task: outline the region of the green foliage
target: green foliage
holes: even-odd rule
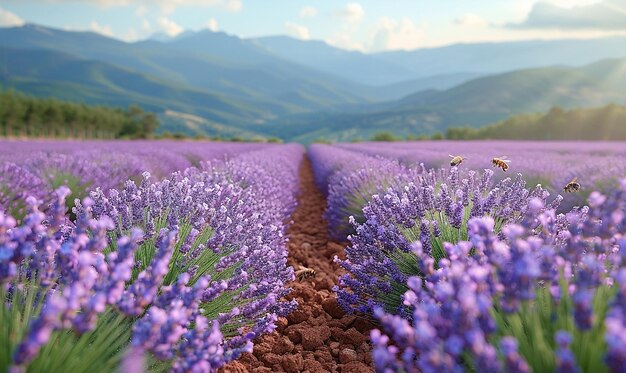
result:
[[[478,129],[466,127],[449,128],[445,138],[453,140],[488,139],[556,140],[626,140],[626,106],[611,104],[604,107],[587,109],[575,109],[567,111],[559,107],[554,107],[548,112],[544,114],[525,114],[513,116],[503,121]]]
[[[49,342],[44,346],[38,355],[28,366],[28,372],[58,372],[62,371],[103,373],[114,371],[123,355],[125,346],[130,342],[133,319],[125,316],[109,308],[99,319],[96,328],[92,331],[79,335],[70,330],[54,331]],[[38,316],[42,310],[44,297],[51,288],[42,284],[38,274],[27,278],[25,274],[21,274],[12,282],[11,291],[3,285],[0,289],[0,300],[12,299],[9,303],[3,301],[0,307],[0,365],[5,370],[13,361],[14,348],[19,344],[28,332],[29,323]]]
[[[127,111],[121,109],[101,106],[92,106],[83,104],[66,102],[51,98],[36,98],[12,91],[0,92],[0,137],[35,137],[58,138],[96,138],[100,139],[121,138],[151,138],[159,124],[155,115],[144,111],[136,105],[131,105]]]
[[[44,345],[38,355],[28,366],[27,372],[87,372],[102,373],[116,371],[131,341],[133,325],[138,318],[125,315],[113,306],[108,306],[105,312],[100,315],[94,330],[78,335],[72,328],[53,331],[49,342]],[[3,301],[0,305],[0,370],[6,371],[12,362],[15,349],[28,333],[29,325],[42,311],[44,300],[52,285],[42,283],[39,273],[21,270],[9,286],[0,286],[0,297]],[[185,261],[184,254],[181,250],[193,228],[188,221],[182,220],[180,225],[168,271],[160,286],[172,285],[181,274],[187,272],[193,266],[197,266],[197,270],[189,282],[191,286],[202,276],[209,275],[213,281],[230,279],[243,262],[237,262],[219,271],[215,269],[216,263],[235,248],[224,247],[221,251],[203,250],[199,256],[190,261]],[[221,314],[248,303],[250,299],[232,300],[243,288],[230,291],[226,291],[217,298],[200,305],[204,315],[212,319]],[[135,254],[135,262],[139,264],[133,268],[131,280],[125,285],[130,286],[138,277],[139,273],[149,266],[154,257],[156,249],[156,235],[141,243]],[[227,338],[236,335],[238,328],[250,326],[252,322],[242,316],[222,325],[222,332]],[[202,227],[188,249],[194,251],[202,244],[207,242],[214,232],[208,224]],[[106,255],[117,250],[117,236],[128,234],[131,230],[123,230],[119,224],[119,231],[109,231],[109,245],[102,251]],[[172,362],[164,361],[156,361],[153,356],[148,356],[149,371],[155,372],[168,371]],[[167,226],[168,212],[154,220],[156,232]],[[29,267],[26,261],[23,266]]]
[[[318,138],[314,140],[313,139],[312,143],[325,144],[329,144],[333,143],[329,140],[325,138]]]
[[[495,337],[496,341],[505,336],[514,336],[519,344],[519,352],[535,372],[542,372],[555,371],[555,361],[554,357],[556,352],[555,335],[560,330],[568,332],[573,338],[571,349],[575,356],[578,364],[584,372],[606,372],[607,368],[603,360],[607,350],[605,339],[605,328],[604,323],[609,304],[615,295],[615,289],[605,285],[598,287],[595,292],[592,305],[595,319],[591,329],[587,331],[582,331],[577,328],[573,317],[574,304],[566,281],[561,281],[561,298],[557,301],[553,298],[548,287],[537,287],[536,298],[532,301],[524,302],[518,311],[513,313],[506,313],[497,306],[492,312],[497,324],[498,335]]]
[[[394,133],[388,132],[380,132],[375,134],[375,135],[371,137],[371,141],[375,141],[388,142],[398,141],[399,139],[392,134]]]

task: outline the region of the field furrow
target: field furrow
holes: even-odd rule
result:
[[[300,281],[297,279],[289,285],[293,290],[289,297],[298,301],[299,307],[285,319],[279,319],[277,330],[258,339],[255,343],[253,353],[243,355],[239,360],[225,367],[222,372],[275,372],[279,371],[294,372],[373,372],[369,335],[372,325],[366,320],[345,314],[336,301],[336,296],[331,289],[337,282],[338,276],[344,271],[332,260],[336,255],[343,258],[346,244],[331,240],[327,231],[327,224],[323,217],[326,201],[322,193],[316,188],[310,161],[306,158],[300,169],[300,193],[297,207],[292,216],[293,222],[288,231],[289,237],[289,251],[288,264],[297,269],[302,266],[315,270],[315,277]]]

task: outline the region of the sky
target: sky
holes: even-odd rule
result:
[[[589,38],[613,35],[626,35],[626,0],[359,0],[355,1],[327,0],[0,0],[0,27],[18,26],[28,22],[68,30],[88,30],[131,42],[147,38],[156,33],[175,36],[186,30],[212,29],[245,38],[274,35],[287,35],[301,39],[322,40],[337,47],[368,52],[403,49],[407,50],[460,43],[536,39]]]

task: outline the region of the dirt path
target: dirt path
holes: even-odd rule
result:
[[[300,170],[301,192],[299,199],[299,205],[293,215],[293,223],[289,229],[289,264],[297,269],[299,265],[314,269],[317,277],[291,283],[293,290],[289,297],[297,299],[300,307],[287,318],[279,320],[278,330],[257,340],[252,354],[246,354],[237,361],[223,368],[221,372],[321,372],[362,373],[373,372],[371,360],[371,346],[369,342],[369,331],[372,326],[367,321],[344,314],[337,304],[332,288],[342,270],[332,261],[335,255],[343,257],[344,244],[330,241],[322,215],[326,204],[325,198],[314,185],[314,178],[309,160],[305,159]]]

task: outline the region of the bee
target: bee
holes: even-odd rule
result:
[[[564,191],[568,193],[572,193],[577,191],[580,190],[580,185],[577,181],[577,177],[574,177],[563,189]]]
[[[505,173],[507,171],[509,167],[508,163],[512,161],[505,159],[508,157],[504,156],[500,156],[502,157],[495,157],[492,159],[492,163],[494,167],[498,167],[502,169]]]
[[[461,156],[455,156],[450,154],[448,155],[452,158],[450,162],[450,166],[454,166],[452,167],[459,166],[463,161],[467,158],[465,158]]]
[[[302,281],[308,278],[312,278],[316,276],[316,274],[315,270],[303,266],[299,266],[298,270],[295,273],[295,277],[300,281]]]

